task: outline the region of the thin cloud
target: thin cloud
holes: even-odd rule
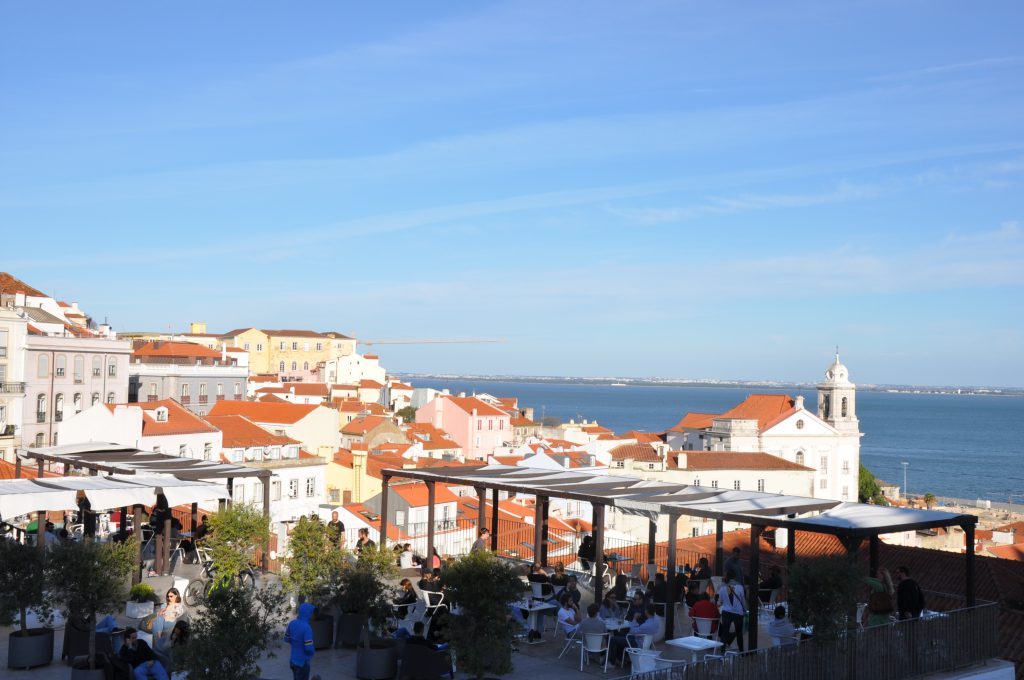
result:
[[[997,68],[1024,62],[1024,56],[1005,56],[958,62],[902,71],[865,78],[866,82],[891,82],[917,79],[966,71],[981,70],[991,68]]]

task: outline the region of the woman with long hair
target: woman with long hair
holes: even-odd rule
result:
[[[162,636],[164,631],[170,631],[176,623],[178,619],[184,615],[185,609],[178,589],[171,587],[166,594],[166,602],[163,606],[153,622],[153,631],[154,640],[158,640]]]

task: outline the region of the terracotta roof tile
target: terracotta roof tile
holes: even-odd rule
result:
[[[611,449],[609,452],[613,460],[620,460],[631,459],[642,462],[660,462],[661,459],[653,448],[648,444],[624,444]]]
[[[206,421],[221,431],[225,448],[234,448],[262,446],[275,446],[300,444],[300,442],[284,436],[276,435],[258,425],[241,415],[229,415],[213,416],[206,416]]]
[[[663,433],[646,432],[631,430],[624,433],[625,437],[636,439],[638,443],[647,443],[664,442]]]
[[[5,272],[0,272],[0,293],[8,294],[23,293],[28,296],[35,297],[48,297],[46,294],[18,279],[9,273]]]
[[[225,400],[216,402],[211,410],[209,415],[242,415],[257,423],[295,424],[317,409],[319,405],[305,405],[286,403],[251,402],[241,401]]]
[[[988,546],[986,549],[988,553],[995,557],[1003,559],[1024,562],[1024,543],[1016,543],[1018,544]]]
[[[670,466],[677,469],[694,470],[768,470],[813,471],[813,469],[764,452],[686,451],[672,451],[669,456]],[[687,460],[685,468],[678,468],[678,457],[685,454]]]
[[[792,410],[796,401],[787,395],[771,394],[751,394],[745,400],[735,407],[718,416],[719,419],[748,419],[757,421],[759,429],[763,430],[769,422],[773,421],[779,416]]]
[[[218,432],[219,430],[202,418],[188,410],[172,398],[163,400],[137,403],[115,404],[104,405],[113,413],[117,406],[123,406],[139,408],[144,412],[143,418],[142,437],[211,432]],[[159,407],[167,407],[167,421],[157,421],[152,413]]]
[[[221,352],[196,343],[169,341],[151,341],[144,344],[133,352],[133,356],[142,357],[164,357],[171,358],[175,357],[190,358],[221,358]]]
[[[354,419],[352,422],[346,424],[341,431],[344,434],[361,436],[382,424],[386,419],[380,416],[375,416],[371,415]]]
[[[428,505],[428,490],[426,484],[422,482],[393,484],[389,487],[412,507],[424,507]],[[458,502],[458,497],[445,484],[435,484],[435,504]]]
[[[717,414],[692,412],[684,415],[682,419],[673,427],[668,431],[677,432],[681,432],[687,429],[706,429],[711,427],[713,419],[719,416]]]
[[[441,397],[449,400],[460,409],[467,413],[472,413],[475,409],[478,416],[508,417],[508,414],[476,397],[466,397],[444,396]]]

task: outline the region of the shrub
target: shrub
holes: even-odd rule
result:
[[[0,538],[0,625],[9,625],[17,620],[21,631],[27,630],[27,611],[34,608],[38,611],[42,620],[49,621],[50,611],[44,591],[46,580],[45,574],[46,556],[35,547]]]
[[[813,625],[815,637],[824,639],[836,637],[846,626],[847,617],[854,614],[862,581],[856,566],[845,556],[837,555],[800,560],[791,566],[789,573],[788,586],[791,618],[795,623]]]
[[[344,567],[339,576],[339,586],[336,602],[342,612],[348,614],[365,615],[375,630],[382,630],[392,611],[393,588],[389,587],[385,581],[394,578],[397,574],[393,551],[376,547],[364,547],[355,563]]]
[[[205,540],[215,572],[215,587],[236,581],[240,573],[252,564],[256,547],[266,551],[269,541],[269,519],[264,515],[262,510],[250,505],[240,504],[232,504],[210,516],[210,532]]]
[[[149,584],[140,583],[133,586],[129,593],[129,600],[140,603],[150,601],[156,604],[160,604],[160,597]]]
[[[287,564],[288,572],[284,579],[285,587],[292,592],[303,597],[308,601],[318,606],[322,606],[330,600],[335,583],[345,563],[345,555],[331,539],[330,529],[323,523],[318,520],[301,517],[292,530],[289,536]]]

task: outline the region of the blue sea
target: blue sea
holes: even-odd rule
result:
[[[906,484],[911,494],[933,493],[937,496],[1007,502],[1009,495],[1023,494],[1012,502],[1024,504],[1024,397],[997,396],[914,394],[860,391],[857,396],[857,412],[862,433],[861,462],[881,479],[903,486],[902,460],[908,463]],[[429,379],[414,379],[415,385],[468,393],[478,392],[518,397],[520,405],[534,407],[536,420],[549,415],[563,420],[587,418],[620,433],[630,430],[661,431],[673,426],[688,411],[720,413],[742,401],[750,392],[802,393],[810,406],[817,402],[815,390],[775,390],[732,387],[631,386]]]

